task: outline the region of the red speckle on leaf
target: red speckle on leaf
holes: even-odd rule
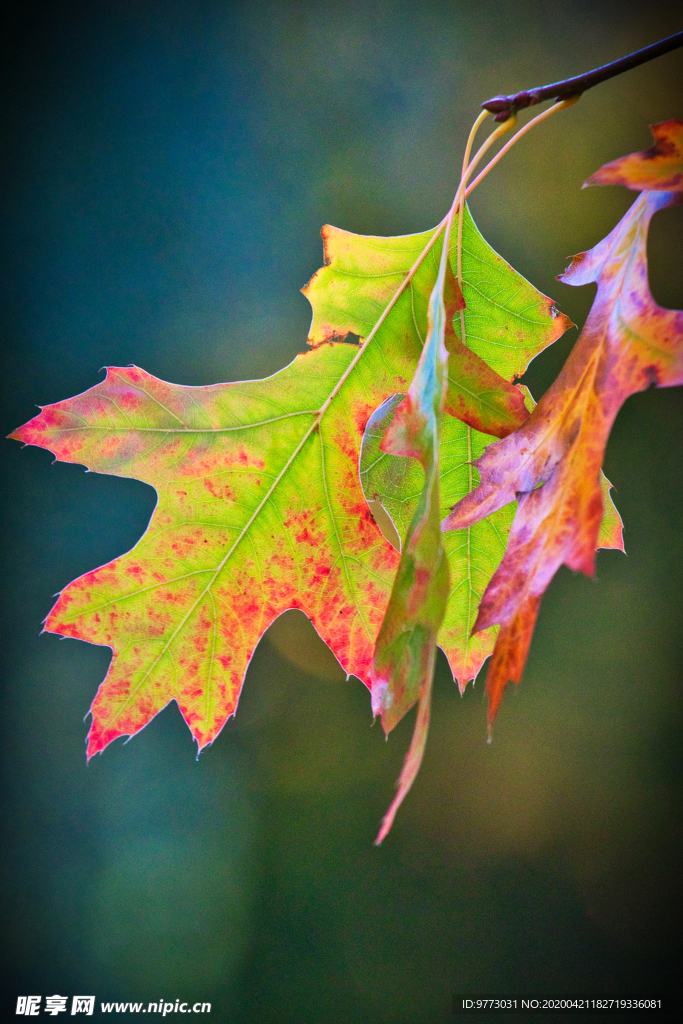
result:
[[[369,402],[358,402],[352,408],[352,415],[356,434],[359,439],[359,445],[368,422],[376,407],[375,403]]]

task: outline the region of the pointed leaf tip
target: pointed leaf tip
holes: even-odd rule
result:
[[[630,189],[640,191],[645,190],[679,192],[683,191],[683,120],[671,119],[650,126],[655,142],[650,149],[629,154],[604,165],[584,182],[583,187],[594,185],[621,185]]]
[[[416,722],[410,746],[405,758],[397,786],[397,792],[383,820],[374,845],[380,846],[393,826],[396,814],[411,788],[421,766],[424,754],[429,727],[431,704],[432,676],[425,680],[425,686],[419,698]]]

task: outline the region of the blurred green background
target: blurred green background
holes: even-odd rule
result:
[[[425,765],[384,847],[372,846],[410,738],[412,715],[385,743],[362,684],[346,678],[302,615],[288,612],[262,640],[249,670],[238,713],[200,759],[175,706],[170,706],[128,745],[117,743],[86,767],[84,716],[108,664],[109,650],[38,632],[55,593],[73,578],[130,548],[144,529],[155,500],[150,487],[52,463],[47,452],[3,441],[4,520],[2,689],[4,999],[12,1015],[18,994],[96,994],[99,1000],[210,1000],[213,1019],[238,1024],[447,1022],[453,992],[662,994],[680,987],[681,848],[683,395],[672,389],[635,395],[619,415],[605,463],[626,525],[627,555],[601,553],[597,583],[562,570],[546,596],[522,687],[505,698],[492,745],[487,746],[482,680],[461,699],[441,659]],[[76,394],[100,380],[100,366],[133,362],[169,382],[200,384],[268,375],[303,348],[310,310],[298,290],[321,264],[320,226],[326,221],[357,232],[390,234],[421,230],[439,221],[451,200],[468,128],[484,98],[580,73],[680,29],[670,3],[482,1],[241,3],[213,0],[16,4],[5,39],[2,316],[4,435],[45,404]],[[683,114],[681,51],[601,86],[522,142],[472,199],[473,214],[492,245],[581,323],[594,289],[570,289],[553,280],[573,254],[597,243],[634,198],[623,189],[579,189],[586,176],[607,160],[650,144],[647,124]],[[657,215],[650,245],[652,291],[662,305],[683,306],[683,208]],[[534,363],[528,379],[537,397],[554,377],[576,336],[574,331]]]

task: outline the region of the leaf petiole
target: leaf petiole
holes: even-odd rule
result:
[[[528,122],[504,145],[479,174],[472,183],[468,185],[465,191],[465,197],[469,196],[489,172],[518,141],[534,127],[554,114],[577,103],[580,98],[578,95],[569,99],[559,101],[551,107],[537,115]],[[509,119],[500,127],[504,127],[509,123]]]

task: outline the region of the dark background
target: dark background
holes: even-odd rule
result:
[[[303,617],[290,612],[265,636],[250,667],[237,716],[200,758],[175,706],[170,706],[127,746],[119,742],[85,766],[83,717],[107,668],[110,651],[38,632],[55,593],[71,579],[129,549],[145,528],[155,497],[142,483],[91,474],[9,441],[0,443],[4,486],[2,696],[4,993],[10,1015],[20,994],[94,994],[101,1000],[210,1000],[213,1020],[242,1024],[334,1024],[448,1021],[452,992],[662,994],[678,990],[681,895],[681,625],[683,400],[672,388],[634,396],[619,415],[605,462],[625,523],[628,555],[601,553],[597,583],[561,570],[545,598],[523,686],[505,698],[492,745],[486,746],[482,680],[461,699],[441,660],[425,766],[382,849],[372,845],[409,741],[412,716],[385,743],[362,684],[345,677]],[[321,263],[320,227],[325,221],[362,233],[405,233],[436,224],[450,203],[468,129],[482,99],[588,70],[680,29],[672,4],[607,2],[344,2],[106,2],[19,5],[7,23],[3,110],[2,435],[34,415],[35,406],[72,396],[98,382],[102,365],[134,362],[167,381],[198,384],[268,375],[303,348],[310,308],[298,290]],[[635,197],[621,188],[579,190],[584,178],[607,160],[650,144],[647,124],[683,114],[681,50],[601,86],[522,142],[472,199],[473,214],[492,245],[580,323],[594,291],[556,283],[570,255],[596,244]],[[683,306],[682,209],[657,215],[650,246],[652,291],[662,305]],[[538,397],[558,370],[576,335],[574,331],[535,362],[529,378]]]

